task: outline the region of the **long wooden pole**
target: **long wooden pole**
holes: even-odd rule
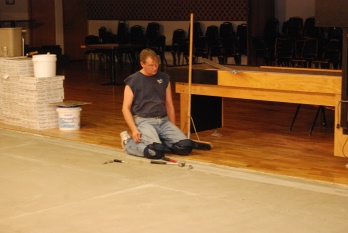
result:
[[[190,139],[191,118],[191,93],[192,75],[192,71],[193,53],[193,30],[194,32],[193,25],[194,16],[192,12],[190,15],[190,33],[189,38],[190,36],[189,43],[189,57],[188,82],[188,90],[189,88],[188,97],[189,95],[188,102],[188,109],[187,114],[188,112],[187,119],[187,125],[188,129],[187,132],[187,137]]]

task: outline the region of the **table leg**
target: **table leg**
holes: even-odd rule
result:
[[[111,82],[109,83],[102,84],[104,85],[119,86],[125,85],[122,83],[117,83],[116,80],[116,76],[115,59],[115,50],[113,49],[111,49],[110,65],[111,69],[111,78],[110,76]]]

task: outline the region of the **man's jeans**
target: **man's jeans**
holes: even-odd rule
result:
[[[141,142],[137,143],[132,139],[129,140],[125,146],[128,154],[139,156],[144,156],[144,150],[146,146],[155,142],[157,143],[161,143],[165,145],[170,148],[176,143],[187,138],[183,132],[175,125],[169,121],[168,117],[158,118],[144,118],[136,116],[134,119],[136,125],[138,129],[141,133]]]

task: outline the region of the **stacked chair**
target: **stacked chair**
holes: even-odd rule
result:
[[[341,67],[342,39],[342,29],[338,28],[319,28],[315,26],[315,17],[306,18],[305,23],[300,17],[293,17],[284,23],[282,33],[276,37],[274,47],[274,57],[275,65],[281,66],[314,68],[338,69]],[[317,110],[309,132],[311,136],[319,116],[321,117],[321,125],[326,126],[326,106],[315,106]],[[290,130],[291,132],[302,105],[299,103],[291,123]]]
[[[185,31],[182,29],[177,29],[175,30],[174,30],[172,38],[172,46],[171,51],[174,65],[180,65],[180,61],[181,55],[183,52],[183,45],[187,42],[186,35]]]
[[[122,20],[121,19],[118,23],[117,36],[117,43],[120,44],[128,44],[129,42],[129,34],[128,25],[126,21]],[[129,49],[118,49],[116,53],[115,54],[117,60],[118,60],[120,68],[123,68],[124,59],[124,55],[127,55],[131,53],[131,50]]]
[[[220,62],[222,64],[227,64],[227,61],[229,57],[233,57],[235,61],[236,64],[240,65],[240,54],[237,53],[236,44],[236,35],[234,31],[233,26],[231,22],[225,22],[221,24],[220,25],[219,29],[220,35],[221,51]]]
[[[139,55],[142,49],[146,47],[146,39],[144,31],[141,25],[135,25],[130,28],[130,43],[135,46],[134,47],[129,55],[131,56],[129,56],[131,63],[135,66],[139,66]]]
[[[238,41],[237,39],[237,35],[234,31],[233,26],[231,22],[223,22],[220,26],[212,25],[208,26],[204,34],[200,22],[194,22],[193,27],[193,62],[197,63],[199,57],[207,58],[211,60],[215,57],[218,58],[219,64],[227,64],[228,57],[233,57],[236,64],[240,65],[241,61],[241,54],[246,54],[247,45],[247,31],[246,24],[240,27]],[[185,33],[182,29],[178,29],[173,32],[172,53],[174,65],[180,64],[180,56],[183,54],[187,64],[188,63],[189,47],[189,38],[184,38]],[[187,34],[190,35],[190,26]]]
[[[106,68],[107,53],[106,55],[104,51],[96,49],[95,49],[93,50],[86,50],[85,55],[87,59],[87,63],[88,69],[90,69],[93,61],[98,61],[100,65],[101,65],[103,62]],[[94,35],[87,35],[84,40],[85,45],[98,44],[100,43],[100,40],[98,36]]]
[[[160,25],[156,22],[151,22],[147,24],[146,35],[146,45],[147,47],[152,49],[160,56],[162,67],[164,66],[162,65],[168,65],[167,61],[165,57],[166,37],[160,33]]]
[[[212,25],[207,27],[205,35],[207,43],[207,57],[211,60],[215,57],[220,58],[222,54],[222,46],[220,40],[219,31],[219,27],[214,25]]]
[[[202,30],[200,22],[194,22],[193,25],[193,40],[192,44],[193,56],[194,62],[197,62],[198,58],[198,57],[202,57],[207,58],[208,51],[206,38],[203,33]],[[191,29],[189,25],[187,36],[185,39],[180,38],[178,45],[179,57],[182,53],[187,65],[189,62],[189,58],[190,40],[189,42],[190,32]],[[174,33],[177,33],[175,29]],[[173,37],[174,39],[174,35],[173,33]],[[173,43],[175,43],[174,40]]]
[[[266,65],[273,65],[295,67],[302,67],[309,68],[313,67],[320,68],[328,68],[339,69],[341,65],[342,35],[342,28],[320,28],[315,26],[315,17],[308,17],[305,21],[299,17],[292,17],[283,24],[282,32],[277,35],[274,42],[273,56],[269,55],[266,58]],[[270,34],[265,33],[265,37]]]
[[[236,39],[236,48],[238,53],[242,55],[246,55],[247,53],[247,40],[248,42],[247,35],[247,31],[248,29],[247,24],[241,24],[237,26]]]
[[[207,40],[206,37],[203,32],[202,27],[200,22],[194,22],[193,27],[193,52],[194,62],[197,62],[199,57],[207,58],[208,54]],[[185,55],[188,55],[189,43],[187,43],[187,50],[186,48],[187,54]],[[189,35],[190,33],[191,28],[189,26]],[[186,60],[188,60],[187,57]]]
[[[280,35],[279,30],[279,23],[278,19],[274,18],[270,18],[266,23],[265,25],[264,32],[264,37],[261,43],[260,49],[263,51],[263,55],[265,60],[265,64],[267,65],[271,65],[274,63],[275,57],[274,58],[275,50],[275,46],[277,38]]]

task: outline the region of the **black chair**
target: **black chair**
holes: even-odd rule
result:
[[[194,63],[196,63],[198,62],[198,58],[200,57],[204,58],[208,58],[208,49],[207,38],[204,36],[197,36],[199,37],[195,38],[195,45],[194,43],[193,51]]]
[[[130,43],[134,45],[141,45],[145,47],[146,45],[146,39],[144,31],[141,25],[135,25],[130,28]]]
[[[237,26],[236,39],[236,48],[238,53],[242,55],[246,55],[247,53],[247,24],[241,24]]]
[[[235,61],[235,64],[240,65],[241,60],[240,58],[240,54],[237,53],[236,46],[236,35],[234,31],[233,26],[231,22],[225,22],[221,24],[220,25],[219,31],[220,33],[221,53],[220,59],[220,63],[223,64],[227,64],[227,61],[229,57],[233,57]]]
[[[117,35],[119,45],[120,44],[128,44],[129,42],[129,31],[127,22],[125,21],[120,20],[118,24]]]
[[[129,42],[129,33],[128,26],[126,21],[120,20],[118,24],[117,35],[117,43],[120,44],[128,44]],[[122,48],[118,49],[117,50],[115,54],[120,66],[120,68],[123,68],[124,57],[125,53],[126,55],[130,53],[132,51],[129,49],[125,49]]]
[[[322,38],[324,38],[324,31],[322,27],[316,27],[315,23],[315,19],[314,17],[310,17],[305,20],[303,28],[303,37],[306,37],[315,38],[319,40]]]
[[[342,40],[343,38],[342,39],[343,33],[343,29],[339,27],[329,27],[328,30],[327,35],[328,33],[327,39],[329,40],[333,39]]]
[[[291,17],[287,22],[283,24],[283,32],[286,37],[291,40],[295,40],[301,38],[303,33],[303,18],[299,17]]]
[[[292,66],[296,67],[300,67],[311,68],[312,66],[313,61],[318,57],[318,48],[319,42],[318,44],[318,39],[314,38],[303,38],[305,39],[295,41],[294,44],[294,55],[292,59],[291,60]]]
[[[342,66],[342,40],[336,39],[332,39],[328,40],[323,49],[323,51],[322,55],[312,61],[313,64],[315,68],[319,68],[330,69],[330,68],[335,69],[340,69]]]
[[[203,56],[206,58],[207,51],[206,40],[206,39],[202,31],[201,24],[200,22],[194,22],[193,25],[193,38],[192,47],[194,59],[194,63],[195,61],[196,63],[199,56]],[[189,40],[191,29],[189,24],[188,32],[188,36],[187,40],[182,42],[180,45],[181,50],[185,59],[188,65],[189,59],[188,60],[189,55],[189,51],[190,47],[189,46]]]
[[[220,39],[225,38],[232,37],[230,36],[235,36],[235,34],[232,23],[230,22],[225,22],[221,24],[220,25],[219,29]]]
[[[293,40],[289,39],[288,38],[279,36],[276,39],[274,51],[274,56],[276,65],[281,66],[290,67],[291,65],[291,61],[293,58],[294,49],[294,45]]]
[[[208,53],[207,55],[208,59],[212,60],[213,57],[217,57],[220,58],[222,54],[222,47],[220,41],[219,31],[219,27],[214,25],[212,25],[207,27],[205,35],[207,43]]]
[[[173,31],[172,44],[171,52],[172,52],[173,61],[174,65],[180,65],[180,61],[181,53],[183,52],[182,49],[183,48],[182,44],[187,42],[185,31],[182,29],[177,29]]]
[[[87,59],[87,65],[88,69],[90,69],[92,61],[99,61],[99,63],[100,65],[102,61],[103,62],[106,64],[107,56],[107,55],[104,51],[96,49],[89,49],[85,51],[85,55]],[[85,45],[100,44],[100,41],[98,36],[94,35],[87,35],[84,39],[84,41]],[[104,66],[106,67],[106,65]]]
[[[118,39],[117,35],[112,33],[110,30],[111,29],[105,29],[103,26],[100,30],[99,28],[99,39],[101,43],[105,44],[114,43],[118,43]]]
[[[98,44],[100,44],[99,37],[95,35],[87,35],[84,40],[85,45]]]
[[[311,136],[316,124],[317,120],[320,114],[321,118],[321,123],[324,127],[325,126],[327,125],[326,114],[326,107],[324,106],[317,106],[318,108],[317,110],[313,121],[309,132],[309,136]],[[299,112],[302,105],[300,104],[299,104],[296,110],[295,114],[293,118],[290,126],[289,131],[291,131],[297,118]]]
[[[269,18],[266,22],[264,30],[264,38],[262,43],[263,45],[263,55],[265,60],[265,64],[268,65],[273,65],[275,60],[274,53],[275,46],[276,40],[277,37],[280,36],[279,27],[279,23],[278,19],[274,18]]]
[[[139,57],[140,51],[146,47],[146,38],[142,26],[138,25],[135,25],[130,28],[130,42],[134,47],[130,50],[132,51],[128,54],[132,65],[137,66],[139,66]]]
[[[100,27],[98,31],[98,35],[99,37],[100,43],[103,43],[103,40],[109,32],[108,31],[105,27]]]
[[[193,44],[194,44],[198,41],[200,37],[204,36],[203,31],[201,25],[201,23],[199,22],[194,22],[193,25]],[[189,27],[189,30],[188,31],[190,35],[190,25]]]
[[[147,47],[152,49],[153,50],[160,56],[162,68],[164,64],[168,66],[167,59],[166,61],[165,55],[165,51],[166,43],[165,45],[166,37],[163,35],[161,35],[160,30],[160,26],[158,23],[154,22],[149,22],[151,23],[148,23],[146,31],[146,43]]]

